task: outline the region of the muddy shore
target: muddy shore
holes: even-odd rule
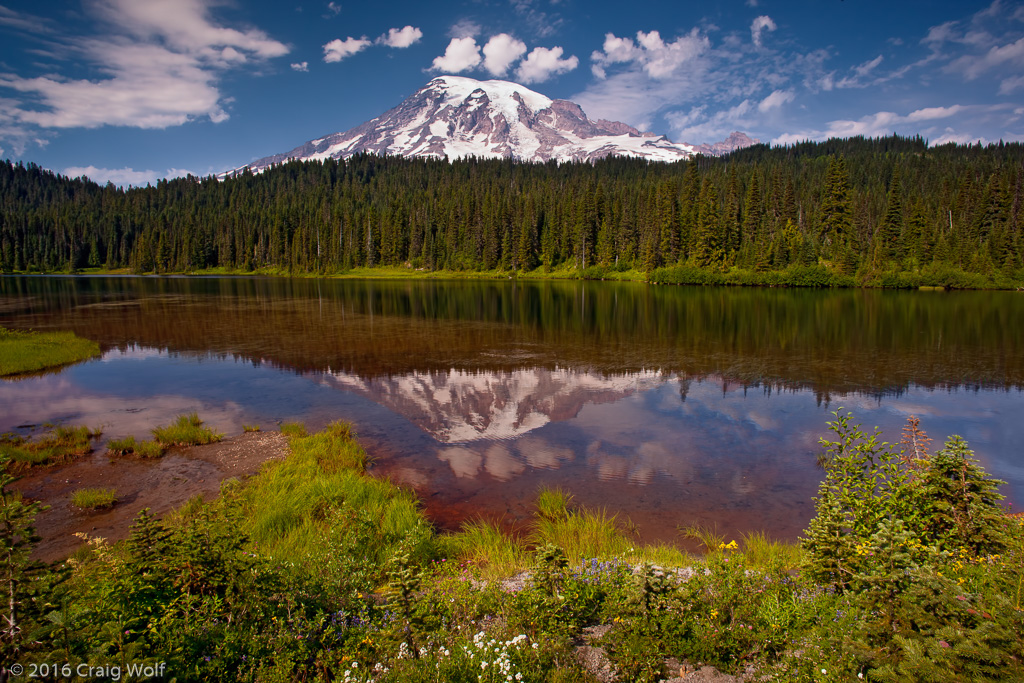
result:
[[[67,464],[30,471],[12,484],[27,499],[50,506],[36,517],[36,530],[41,539],[33,554],[33,558],[46,562],[62,560],[74,552],[84,541],[74,534],[84,533],[114,541],[127,537],[133,520],[142,509],[149,508],[155,516],[163,516],[198,495],[211,499],[219,494],[222,483],[232,478],[243,479],[258,472],[265,462],[285,457],[288,452],[287,437],[276,431],[245,433],[210,445],[171,449],[165,456],[156,461],[111,456],[99,451]],[[93,511],[82,510],[71,505],[71,495],[75,490],[90,487],[116,488],[118,501],[112,509]]]

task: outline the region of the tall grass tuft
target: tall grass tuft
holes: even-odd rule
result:
[[[92,449],[91,440],[102,435],[100,430],[93,431],[84,426],[74,427],[57,426],[37,441],[30,441],[22,437],[10,434],[0,435],[0,454],[8,456],[15,466],[26,467],[61,463],[89,453]]]
[[[717,552],[725,546],[725,535],[719,532],[717,525],[695,525],[679,527],[679,531],[684,537],[700,542],[704,547],[706,552],[711,553]]]
[[[284,460],[268,464],[241,493],[246,522],[245,530],[262,551],[275,557],[312,563],[317,554],[341,538],[359,538],[358,547],[349,550],[365,555],[367,566],[384,567],[399,544],[413,537],[412,556],[423,557],[430,549],[429,526],[420,512],[414,496],[389,482],[364,475],[367,453],[354,441],[349,424],[335,422],[322,431],[308,436],[293,436],[290,442],[291,454]]]
[[[213,432],[210,428],[203,426],[203,422],[196,413],[192,413],[179,415],[171,425],[158,427],[151,430],[155,440],[164,446],[184,446],[209,444],[221,440],[224,435]]]
[[[308,434],[307,430],[304,424],[297,422],[286,422],[281,424],[280,429],[281,433],[289,437],[306,437]]]
[[[634,545],[618,528],[615,516],[609,516],[604,510],[566,509],[564,515],[552,519],[538,514],[533,523],[533,528],[529,536],[530,543],[538,547],[550,543],[562,549],[570,563],[576,563],[588,558],[622,556],[635,551]]]
[[[84,509],[94,510],[112,507],[117,502],[116,489],[112,488],[84,488],[74,491],[71,497],[71,503],[75,506]]]
[[[161,457],[165,451],[165,447],[158,442],[149,440],[137,441],[134,436],[129,436],[122,439],[111,439],[107,445],[109,455],[134,455],[144,458],[156,458]]]
[[[481,519],[464,523],[459,532],[443,537],[444,551],[460,560],[470,562],[476,566],[481,576],[492,579],[508,576],[530,565],[531,558],[524,544],[518,539],[504,533],[497,523]]]
[[[753,568],[788,570],[799,567],[803,559],[804,552],[798,544],[775,541],[762,532],[752,532],[742,536],[743,554],[747,565]]]
[[[564,519],[569,513],[569,506],[573,496],[560,488],[541,487],[536,504],[537,513],[541,518],[551,520]]]

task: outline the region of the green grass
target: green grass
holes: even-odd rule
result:
[[[774,569],[788,570],[798,568],[804,559],[804,552],[798,544],[781,542],[772,540],[764,532],[754,532],[743,535],[742,540],[743,555],[748,566],[769,570]]]
[[[149,440],[137,441],[134,436],[129,436],[122,439],[111,439],[107,445],[109,455],[135,455],[144,458],[156,458],[161,457],[165,451],[165,447],[158,442]]]
[[[33,441],[11,434],[0,435],[0,454],[8,456],[16,467],[28,467],[63,463],[89,453],[92,449],[91,440],[100,436],[100,430],[92,431],[86,426],[72,427],[58,426],[38,440]]]
[[[210,428],[203,426],[203,422],[196,413],[192,413],[179,415],[171,425],[154,428],[151,432],[158,443],[164,446],[180,446],[203,445],[219,441],[223,438],[223,434],[214,433]]]
[[[441,538],[442,552],[459,560],[473,564],[480,576],[490,579],[500,578],[512,575],[526,567],[531,563],[530,555],[524,543],[505,533],[496,523],[481,519],[465,523],[459,532]]]
[[[84,509],[95,510],[100,509],[109,508],[115,505],[117,501],[116,489],[112,488],[83,488],[75,491],[71,497],[71,501],[74,506]]]
[[[243,432],[247,433],[251,433],[260,432],[261,430],[260,425],[243,425]]]
[[[297,422],[287,422],[281,424],[280,429],[281,433],[289,437],[306,437],[308,433],[304,424]]]
[[[80,361],[100,355],[99,345],[94,342],[77,336],[70,332],[29,332],[15,331],[0,327],[0,376],[7,376],[35,372]]]
[[[309,436],[292,436],[290,442],[291,454],[285,460],[267,464],[242,492],[246,523],[245,530],[262,551],[276,557],[295,559],[310,558],[325,547],[330,538],[340,536],[346,524],[361,528],[360,533],[375,541],[360,547],[359,552],[369,553],[369,559],[383,566],[399,541],[428,526],[413,495],[384,480],[375,479],[364,474],[367,457],[365,452],[354,439],[349,425],[339,422]]]
[[[536,503],[537,513],[542,519],[553,520],[565,518],[569,513],[569,505],[572,499],[572,495],[559,488],[542,487],[538,494],[538,498]]]

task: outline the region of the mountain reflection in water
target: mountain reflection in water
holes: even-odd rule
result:
[[[1021,415],[1024,380],[1024,296],[1010,292],[904,292],[655,287],[637,284],[549,282],[327,281],[248,278],[0,278],[0,324],[10,327],[70,329],[101,344],[105,358],[51,375],[0,384],[0,431],[50,420],[104,424],[107,436],[136,435],[186,409],[196,409],[220,430],[237,434],[242,425],[299,419],[315,429],[334,419],[351,419],[376,460],[375,470],[416,488],[433,517],[448,526],[479,514],[525,519],[540,485],[559,485],[573,492],[577,501],[629,516],[645,539],[672,539],[679,524],[716,523],[725,532],[761,529],[792,539],[805,527],[821,473],[814,464],[829,411],[844,405],[867,427],[880,426],[894,442],[906,417],[914,413],[937,442],[954,432],[965,436],[991,473],[1010,482],[1004,491],[1016,499],[1024,488]]]

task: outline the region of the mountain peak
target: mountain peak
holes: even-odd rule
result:
[[[552,99],[516,83],[500,80],[481,81],[466,77],[445,75],[433,79],[397,106],[360,126],[311,141],[286,153],[263,158],[245,167],[256,172],[291,159],[310,160],[347,157],[361,152],[412,157],[457,158],[471,156],[486,158],[513,158],[526,161],[590,161],[610,156],[634,156],[660,161],[684,160],[696,153],[715,154],[714,148],[727,142],[697,147],[683,143],[673,143],[665,137],[641,132],[625,123],[590,119],[578,104],[565,100]]]

